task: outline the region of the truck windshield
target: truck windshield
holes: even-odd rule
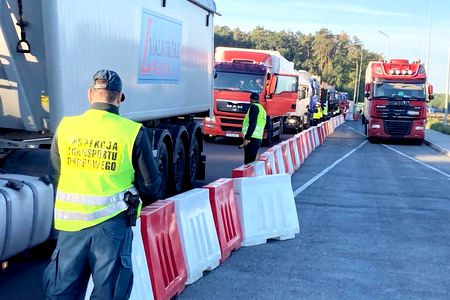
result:
[[[243,91],[260,93],[263,89],[264,79],[263,75],[252,74],[229,72],[216,72],[214,83],[214,89],[221,90]]]
[[[386,82],[381,81],[375,82],[374,91],[374,98],[393,98],[414,99],[418,99],[425,100],[425,83],[410,83]]]

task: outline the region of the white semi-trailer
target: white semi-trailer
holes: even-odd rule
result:
[[[209,115],[213,98],[213,17],[216,10],[214,0],[137,0],[131,1],[109,0],[0,0],[0,129],[1,171],[7,173],[21,173],[35,175],[45,175],[48,159],[48,147],[55,129],[63,117],[82,113],[88,108],[87,93],[93,73],[100,69],[111,69],[119,73],[123,82],[123,89],[127,99],[120,107],[121,115],[142,123],[146,127],[153,144],[163,183],[158,196],[163,197],[169,193],[177,193],[192,186],[195,180],[204,178],[205,160],[203,154],[203,134],[200,126],[193,118]]]

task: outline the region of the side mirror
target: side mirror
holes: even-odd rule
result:
[[[277,76],[273,75],[273,77],[272,75],[268,84],[268,95],[271,95],[275,93],[277,81]]]
[[[368,97],[369,99],[370,93],[366,91],[364,94],[364,95],[367,99]]]
[[[427,101],[425,102],[432,102],[430,101],[434,99],[434,95],[430,94],[428,97]]]
[[[428,86],[428,93],[431,97],[433,93],[433,86],[434,85],[430,84]]]

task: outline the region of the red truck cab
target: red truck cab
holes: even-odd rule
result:
[[[429,85],[427,90],[426,74],[424,66],[419,62],[412,62],[402,59],[394,59],[387,62],[370,62],[366,70],[365,95],[364,113],[365,121],[365,131],[368,138],[371,142],[379,138],[408,139],[416,140],[419,144],[423,142],[425,134],[427,92],[428,92],[428,99],[433,99],[433,90],[432,85]]]
[[[261,105],[265,108],[268,117],[264,136],[270,144],[274,137],[280,137],[282,132],[283,118],[288,112],[295,112],[295,106],[297,98],[298,84],[298,75],[293,68],[293,64],[284,59],[278,52],[272,51],[219,47],[216,51],[216,57],[214,83],[214,97],[213,110],[211,116],[204,119],[203,126],[205,138],[211,140],[218,136],[227,137],[242,137],[242,123],[246,113],[250,106],[249,97],[252,92],[258,93]],[[292,69],[292,73],[288,72]]]

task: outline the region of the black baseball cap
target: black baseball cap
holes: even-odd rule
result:
[[[250,99],[257,101],[259,101],[259,94],[254,92],[250,94]]]
[[[113,91],[122,92],[122,87],[122,82],[120,77],[115,71],[109,70],[99,70],[94,74],[93,78],[94,84],[93,88],[98,89],[105,89]],[[96,80],[101,80],[106,82],[103,83],[96,83]],[[122,93],[122,96],[121,101],[123,102],[125,99],[125,95]]]

